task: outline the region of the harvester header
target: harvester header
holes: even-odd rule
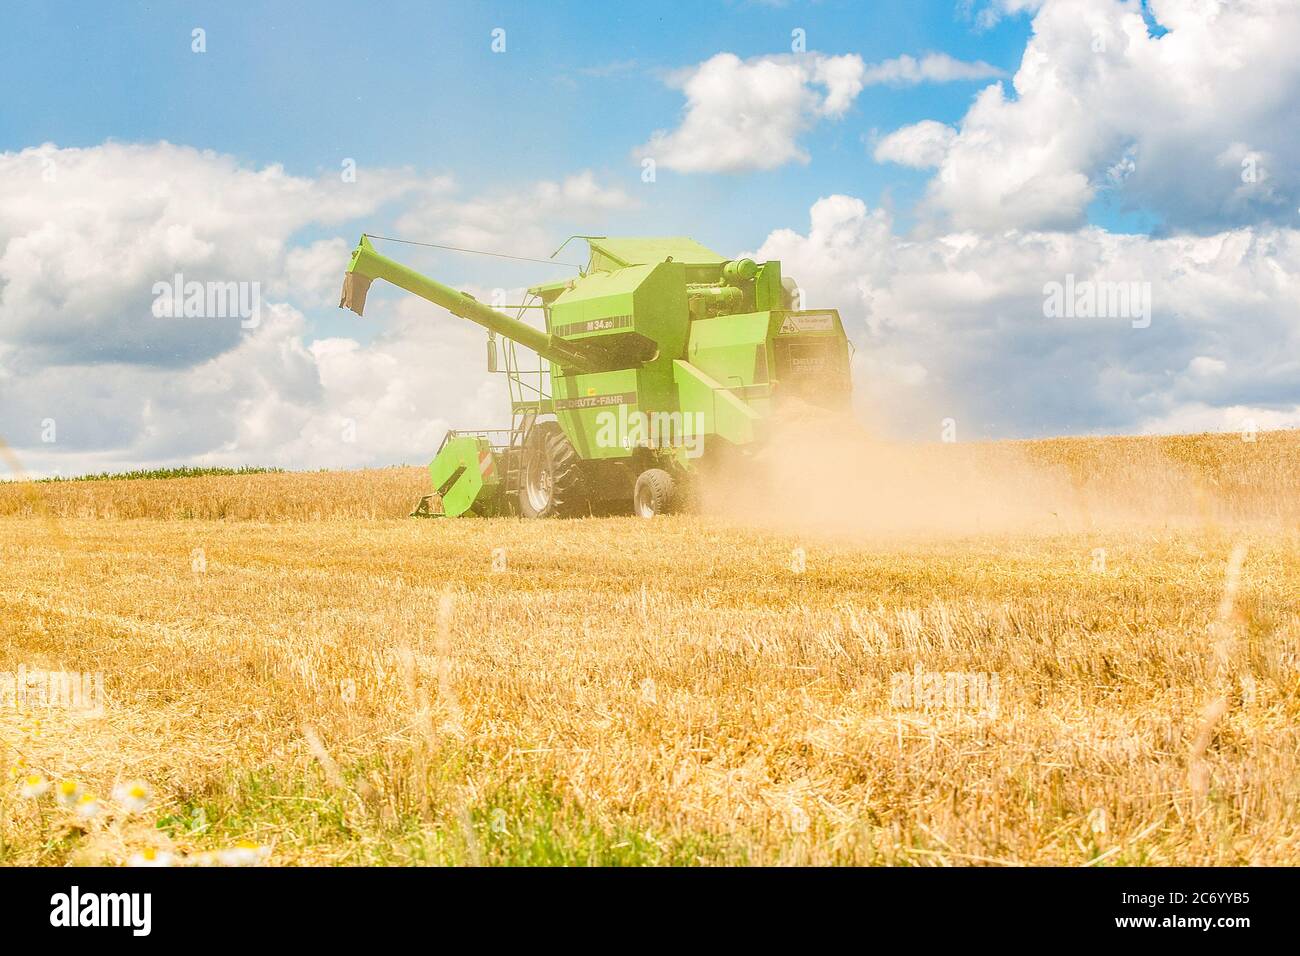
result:
[[[496,371],[496,335],[508,340],[505,369],[513,401],[510,428],[450,431],[430,468],[435,493],[425,497],[415,514],[514,513],[537,517],[631,510],[646,517],[684,507],[699,476],[715,462],[749,454],[765,439],[769,418],[780,404],[794,402],[830,409],[846,409],[850,392],[848,343],[837,311],[797,309],[798,290],[777,262],[727,258],[688,238],[586,238],[591,253],[587,268],[576,278],[534,286],[514,318],[377,253],[363,235],[347,269],[340,305],[362,314],[370,284],[380,278],[489,330],[489,370]],[[513,344],[532,350],[548,365],[532,372],[519,365]],[[527,308],[542,311],[542,330],[521,318]]]

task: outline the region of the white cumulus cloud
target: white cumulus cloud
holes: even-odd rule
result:
[[[944,54],[929,54],[919,59],[907,55],[875,64],[866,64],[859,55],[789,54],[742,59],[731,53],[720,53],[694,67],[673,74],[668,82],[683,91],[687,100],[679,127],[658,131],[637,151],[665,168],[681,172],[728,172],[774,169],[792,162],[807,163],[810,157],[798,140],[820,121],[838,119],[846,113],[865,86],[884,83],[897,85],[984,79],[1001,74],[987,63],[965,63]]]
[[[0,437],[17,450],[28,472],[64,474],[162,464],[267,464],[295,468],[342,467],[427,460],[449,424],[497,422],[509,404],[501,377],[486,373],[483,331],[431,304],[380,285],[373,291],[364,320],[350,315],[359,335],[317,338],[304,310],[334,306],[356,230],[381,224],[381,207],[396,198],[432,215],[437,236],[474,245],[508,238],[548,249],[559,212],[568,209],[583,217],[628,209],[630,198],[586,173],[508,193],[462,197],[450,179],[391,170],[362,170],[354,183],[331,173],[314,179],[289,175],[278,167],[252,168],[228,156],[167,144],[108,144],[79,150],[48,146],[0,155]],[[152,315],[153,284],[180,273],[188,281],[258,282],[261,321],[245,328],[238,318],[162,318]],[[42,441],[45,422],[54,422],[54,442]],[[297,238],[302,231],[327,232],[324,238]],[[347,235],[327,235],[335,225]]]
[[[929,168],[941,165],[958,134],[953,128],[933,120],[926,120],[898,130],[881,139],[872,154],[878,162],[890,162],[915,168]]]
[[[868,67],[864,74],[864,82],[868,85],[883,83],[895,85],[912,85],[924,82],[939,82],[972,81],[996,78],[1004,75],[1002,70],[983,61],[970,62],[962,61],[942,53],[931,53],[920,58],[904,55]]]
[[[421,184],[403,171],[365,175],[348,184],[335,174],[313,179],[288,175],[281,167],[250,168],[227,156],[165,143],[143,145],[110,143],[88,148],[38,147],[0,154],[0,340],[19,350],[14,360],[66,364],[108,362],[186,366],[231,349],[242,336],[238,321],[178,321],[154,315],[155,283],[171,283],[179,273],[185,281],[258,284],[264,290],[315,281],[324,257],[338,251],[337,245],[290,252],[289,237],[304,227],[340,225]]]
[[[532,256],[549,255],[548,244],[566,224],[577,231],[600,230],[640,203],[622,187],[602,184],[591,170],[585,170],[558,181],[543,180],[527,188],[494,191],[471,197],[449,194],[430,195],[404,212],[395,223],[402,238],[439,242],[469,248]]]
[[[862,415],[888,432],[902,437],[935,438],[940,420],[955,416],[968,437],[1135,431],[1227,424],[1241,409],[1253,409],[1260,429],[1276,423],[1300,424],[1295,411],[1300,390],[1300,328],[1293,316],[1300,289],[1300,231],[1267,226],[1162,238],[1115,234],[1099,229],[998,233],[954,232],[923,240],[897,235],[889,213],[840,194],[814,203],[807,232],[775,230],[754,255],[782,260],[783,274],[796,278],[810,307],[838,307],[857,343],[858,401]],[[1073,285],[1150,283],[1152,309],[1148,326],[1126,314],[1051,319],[1044,315],[1045,285],[1067,281]]]
[[[1087,207],[1105,190],[1113,190],[1120,202],[1154,212],[1168,227],[1211,231],[1235,224],[1272,221],[1293,222],[1300,199],[1300,41],[1300,5],[1293,0],[1150,0],[1149,14],[1167,33],[1151,29],[1138,0],[1045,0],[1036,6],[1032,35],[1009,89],[999,82],[984,89],[959,124],[927,193],[928,209],[955,227],[984,230],[1072,228],[1084,223]],[[909,127],[884,140],[892,145],[877,158],[898,163],[914,156],[902,144],[925,139],[925,130]]]

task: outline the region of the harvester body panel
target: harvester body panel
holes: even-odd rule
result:
[[[638,370],[626,369],[607,372],[553,377],[553,405],[556,416],[569,439],[584,459],[615,459],[628,457],[632,452],[617,437],[609,438],[600,428],[623,408],[625,414],[642,412],[642,391],[639,387]]]
[[[688,325],[682,320],[687,308],[684,264],[671,262],[625,267],[613,273],[590,275],[555,300],[550,309],[551,328],[565,340],[623,358],[615,363],[629,367],[595,374],[553,374],[552,383],[556,414],[567,435],[584,457],[600,459],[628,458],[636,451],[626,432],[618,428],[619,437],[612,440],[599,428],[620,405],[628,405],[626,415],[680,412],[672,371],[672,361],[684,353]]]

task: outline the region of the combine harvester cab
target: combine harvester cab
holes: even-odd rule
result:
[[[363,235],[346,274],[340,305],[361,314],[371,281],[383,279],[488,329],[488,369],[498,371],[497,335],[506,339],[504,372],[510,385],[512,420],[509,428],[450,431],[429,468],[434,492],[422,499],[414,515],[513,514],[542,517],[631,512],[649,517],[683,508],[699,475],[713,463],[748,454],[765,440],[774,414],[784,406],[846,411],[850,400],[849,346],[837,311],[794,309],[797,290],[775,261],[728,260],[688,238],[587,238],[591,260],[578,278],[533,287],[514,318],[380,255]],[[542,363],[532,370],[521,362],[515,344],[535,352]],[[542,312],[544,330],[522,320],[528,309]]]

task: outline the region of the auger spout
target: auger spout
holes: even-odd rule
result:
[[[363,314],[367,294],[372,280],[383,279],[411,293],[443,307],[456,316],[467,319],[525,346],[544,358],[564,368],[579,371],[590,371],[596,368],[595,358],[578,346],[520,321],[481,303],[468,294],[457,291],[376,252],[364,234],[353,253],[345,277],[339,306],[353,311],[359,315]]]

